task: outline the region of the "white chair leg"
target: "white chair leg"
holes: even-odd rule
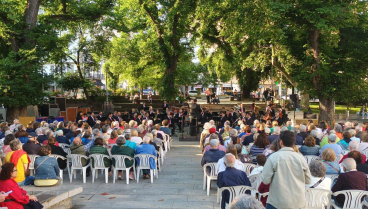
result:
[[[204,174],[203,181],[203,190],[207,189],[206,188],[206,177],[207,179],[206,174]]]
[[[116,170],[117,169],[113,168],[113,184],[115,184],[116,176]]]
[[[98,176],[98,170],[95,170],[96,174],[95,175],[97,180]]]
[[[129,169],[124,170],[126,171],[126,183],[129,184]],[[122,170],[122,172],[123,172],[123,171]]]
[[[70,183],[72,183],[73,175],[73,171],[74,173],[73,168],[71,168],[69,173],[69,177]]]
[[[109,173],[108,172],[108,168],[105,168],[105,183],[108,184],[108,177]]]
[[[136,178],[136,171],[135,166],[133,166],[133,170],[134,178]]]
[[[209,179],[207,179],[207,196],[209,196],[209,194],[211,186],[211,180]]]
[[[153,183],[153,170],[151,168],[150,171],[151,183]]]
[[[217,203],[220,203],[220,191],[218,187],[217,190]]]
[[[63,170],[60,170],[61,185],[63,182]]]
[[[140,173],[140,168],[138,166],[137,173],[137,178],[136,176],[137,180],[137,183],[139,183]]]
[[[88,168],[84,168],[82,169],[83,175],[83,183],[86,183],[86,169]]]
[[[92,183],[94,183],[96,172],[96,170],[92,168],[91,171],[92,169]]]
[[[158,172],[156,167],[155,172],[156,170],[156,176],[158,180]]]
[[[76,176],[77,172],[78,171],[74,170],[74,179],[76,179]],[[83,174],[82,170],[81,173],[82,174]]]

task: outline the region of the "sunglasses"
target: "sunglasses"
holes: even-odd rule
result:
[[[13,171],[13,172],[17,172],[17,169],[16,169],[14,170]]]

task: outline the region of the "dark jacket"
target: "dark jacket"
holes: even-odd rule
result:
[[[349,171],[351,172],[342,173],[339,175],[335,184],[332,188],[331,190],[333,193],[338,191],[347,190],[362,190],[366,191],[367,187],[367,178],[365,173],[357,171]],[[342,206],[345,200],[345,196],[341,194],[336,197],[337,202]]]
[[[70,143],[69,139],[67,137],[63,136],[58,136],[56,139],[57,142],[60,143],[68,144],[69,146]]]
[[[202,167],[207,163],[217,163],[219,159],[221,159],[225,154],[226,153],[217,149],[209,149],[211,150],[206,151],[203,156],[201,161],[201,165]],[[206,173],[209,175],[211,173],[211,169],[208,167],[207,166]]]
[[[269,139],[270,144],[275,140],[279,139],[280,137],[280,135],[273,134],[268,136],[268,141]]]
[[[90,154],[102,154],[109,155],[108,151],[107,150],[107,149],[102,146],[93,146],[90,150]],[[104,158],[104,163],[105,167],[110,167],[111,165],[111,160],[107,158]],[[94,161],[92,158],[92,166],[94,166]]]
[[[251,134],[251,135],[245,137],[243,141],[243,145],[247,146],[250,144],[248,143],[253,143],[254,142],[253,135],[255,134]]]
[[[366,174],[368,174],[368,164],[364,163],[359,163],[361,164],[357,164],[357,170]]]
[[[217,182],[217,186],[220,188],[224,187],[237,186],[243,185],[246,186],[251,186],[251,184],[245,172],[239,170],[235,168],[229,168],[227,167],[225,171],[219,173],[218,175]],[[223,192],[222,193],[222,197],[221,208],[224,209],[225,207],[225,203],[229,203],[229,192],[225,191]],[[249,193],[247,192],[249,194],[250,194],[250,190]]]
[[[112,155],[124,155],[128,156],[132,158],[134,158],[134,156],[135,150],[128,146],[120,146],[116,145],[112,147],[111,152]],[[133,166],[133,161],[126,159],[125,158],[125,163],[126,167],[129,167]],[[113,165],[115,165],[115,161],[113,158],[112,161]]]
[[[297,135],[296,136],[296,140],[295,145],[303,145],[303,138],[301,136]]]
[[[297,134],[299,136],[303,138],[303,142],[304,141],[306,137],[310,135],[309,133],[305,132],[301,132]]]
[[[70,140],[73,136],[74,138],[74,132],[73,132],[70,130],[67,134],[63,135]]]
[[[28,142],[23,145],[23,150],[29,155],[37,155],[39,154],[40,144],[37,144],[33,141],[29,140]]]
[[[37,141],[41,144],[46,140],[49,138],[45,135],[40,135],[37,137]]]
[[[68,129],[64,129],[66,128],[62,129],[63,133],[63,137],[64,136],[70,132],[72,130]]]
[[[72,154],[74,154],[87,155],[87,154],[84,149],[84,145],[83,144],[77,145],[76,146],[73,142],[70,147],[71,153]],[[84,167],[87,163],[87,160],[84,158],[81,159],[83,165]]]
[[[55,158],[47,156],[40,156],[35,159],[34,167],[35,169],[35,179],[58,179],[57,177],[59,176],[60,172],[60,170],[57,162]]]
[[[96,124],[96,121],[91,117],[93,116],[88,116],[87,121],[88,125],[92,127]]]
[[[66,159],[67,154],[62,148],[54,145],[51,145],[51,154],[59,155],[65,157]],[[63,170],[64,169],[65,169],[67,164],[67,160],[58,159],[57,161],[58,161],[59,168]]]

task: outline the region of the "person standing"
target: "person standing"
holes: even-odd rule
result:
[[[303,208],[305,205],[305,185],[311,183],[311,174],[307,163],[302,155],[294,151],[293,147],[296,140],[294,133],[290,131],[283,131],[280,135],[280,143],[281,149],[270,156],[269,157],[263,169],[262,176],[262,182],[266,185],[270,184],[270,190],[267,202],[266,209],[270,209],[281,208],[286,209]],[[293,194],[293,198],[284,198],[291,194]]]
[[[206,94],[207,104],[210,104],[210,99],[211,93],[210,88],[206,88],[208,89],[204,92]]]

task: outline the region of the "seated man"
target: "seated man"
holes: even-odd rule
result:
[[[165,120],[163,120],[161,128],[160,126],[160,131],[164,132],[165,134],[171,136],[171,131],[169,127],[169,122],[166,118]]]
[[[358,151],[359,147],[359,143],[356,141],[350,141],[349,144],[349,152],[356,151]],[[346,156],[345,154],[341,160],[340,158],[339,164],[341,164],[342,163],[344,159],[348,158],[348,154],[346,154]],[[362,163],[365,163],[366,161],[366,157],[363,153],[362,155]]]
[[[346,158],[341,164],[345,172],[339,175],[335,184],[332,188],[331,190],[333,193],[338,191],[347,190],[362,190],[366,191],[367,187],[367,178],[365,173],[357,171],[356,168],[356,163],[354,159],[352,158]],[[335,202],[338,206],[342,207],[344,203],[345,199],[345,196],[341,194],[333,198],[336,200]]]
[[[340,146],[336,144],[337,136],[336,134],[330,134],[328,137],[328,142],[329,144],[323,146],[320,152],[321,154],[325,149],[330,148],[335,152],[336,157],[338,157],[342,158],[343,154],[342,156],[343,151],[341,147],[342,146]]]
[[[37,141],[41,144],[45,141],[47,141],[48,137],[48,136],[44,134],[46,134],[46,130],[47,132],[48,130],[47,126],[46,128],[37,128],[35,131],[38,137],[37,136]]]
[[[216,133],[212,133],[211,135],[210,133],[209,140],[210,141],[213,139],[219,139],[219,137]],[[219,144],[218,147],[219,150],[225,152],[226,152],[226,149],[223,145]],[[204,148],[204,150],[203,154],[211,149],[211,145],[210,144],[208,145]]]
[[[225,152],[218,149],[219,144],[219,140],[217,139],[213,139],[210,141],[211,149],[204,153],[204,154],[201,161],[201,165],[202,167],[207,163],[217,163],[219,159],[221,159],[225,154]],[[211,171],[209,167],[208,166],[206,172],[209,176],[211,172]]]
[[[148,154],[153,155],[156,157],[157,157],[157,153],[155,148],[154,146],[150,144],[151,139],[150,136],[144,136],[143,139],[143,144],[139,145],[136,150],[135,153],[135,155],[142,154]],[[150,177],[149,172],[150,174],[150,170],[148,169],[144,169],[142,170],[143,172],[144,178],[149,179]],[[152,169],[156,169],[156,164],[154,159],[152,158],[150,158],[150,168]],[[139,161],[137,158],[137,163],[139,166]]]
[[[62,130],[58,130],[57,132],[56,130],[56,137],[57,135],[56,141],[59,143],[70,144],[69,140],[68,138],[63,136],[63,132]]]
[[[245,186],[251,186],[251,184],[245,172],[239,170],[234,167],[235,165],[236,159],[234,155],[230,153],[227,153],[224,157],[224,163],[226,167],[226,170],[222,172],[218,173],[218,175],[217,184],[219,188],[225,187],[236,186],[244,185]],[[225,203],[229,203],[229,193],[228,191],[224,191],[223,193],[222,191],[222,197],[221,208],[224,209],[225,207]],[[249,193],[250,195],[250,190]]]
[[[29,171],[28,166],[29,168],[30,159],[26,152],[22,150],[22,146],[21,142],[17,139],[15,139],[9,143],[12,151],[8,153],[5,157],[5,163],[12,163],[15,165],[18,172],[16,178],[14,179],[18,184],[19,186],[32,185],[34,184],[34,176],[29,176]]]
[[[30,133],[28,136],[29,140],[23,146],[23,150],[29,155],[38,155],[39,150],[41,146],[36,139],[36,134],[34,133]]]

